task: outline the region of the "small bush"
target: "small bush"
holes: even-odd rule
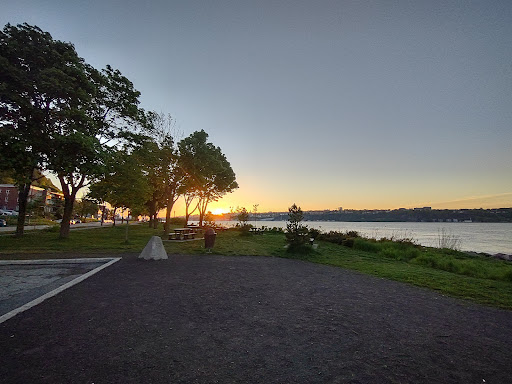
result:
[[[172,225],[176,225],[182,227],[184,227],[186,225],[186,221],[185,218],[178,217],[174,217],[170,219],[170,224]]]
[[[350,238],[356,238],[360,237],[359,233],[357,231],[351,230],[346,232],[346,236]]]
[[[237,228],[242,236],[249,236],[250,234],[250,229],[254,226],[250,224],[242,224],[244,225],[239,225]]]
[[[354,239],[359,237],[359,234],[355,231],[350,231],[345,233],[336,231],[331,231],[327,233],[321,233],[317,236],[318,240],[327,241],[335,244],[342,245],[347,247],[352,248],[354,244]]]
[[[289,246],[287,250],[291,252],[296,252],[300,249],[302,253],[302,248],[307,246],[309,243],[309,232],[307,226],[302,225],[303,215],[302,209],[294,204],[289,208],[289,218],[287,223],[287,227],[285,235]]]
[[[310,229],[309,230],[309,236],[315,240],[317,239],[320,234],[320,231],[318,229],[312,228]]]
[[[437,242],[438,248],[455,250],[459,250],[460,248],[461,241],[459,237],[450,233],[445,228],[441,228],[443,229],[438,230],[438,237]]]

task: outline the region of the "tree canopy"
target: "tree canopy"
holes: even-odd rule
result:
[[[65,199],[59,236],[68,237],[75,198],[81,188],[91,185],[91,195],[118,207],[127,207],[140,212],[146,207],[155,226],[159,210],[166,208],[166,230],[168,232],[172,207],[180,195],[187,195],[189,204],[195,199],[202,223],[209,203],[238,188],[234,172],[221,149],[208,142],[208,134],[202,129],[178,142],[177,134],[171,131],[173,120],[170,116],[142,110],[139,105],[140,94],[131,81],[109,65],[100,71],[86,63],[77,53],[71,43],[56,40],[36,26],[25,24],[15,26],[7,24],[0,33],[0,177],[15,182],[19,191],[19,210],[17,234],[22,235],[30,186],[36,183],[57,189],[43,177],[43,172],[50,172],[58,178]]]
[[[238,187],[235,174],[230,164],[220,149],[207,141],[208,135],[204,130],[193,132],[190,136],[183,139],[178,145],[180,153],[181,165],[189,180],[189,186],[197,194],[199,201],[199,211],[200,225],[202,223],[207,207],[210,202],[216,201],[227,193],[232,191]]]
[[[61,237],[67,237],[69,232],[69,222],[77,192],[89,182],[99,178],[104,173],[106,161],[115,145],[124,140],[132,141],[135,136],[133,128],[140,120],[142,114],[138,107],[139,92],[133,88],[133,84],[118,71],[108,66],[101,72],[95,69],[78,56],[72,44],[54,40],[50,34],[27,24],[13,26],[8,23],[0,34],[0,123],[1,167],[14,170],[13,177],[20,191],[18,231],[22,234],[28,191],[37,171],[49,170],[58,176],[65,199],[64,212],[60,233]]]

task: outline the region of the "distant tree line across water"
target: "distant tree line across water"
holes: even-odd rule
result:
[[[482,209],[441,209],[417,208],[415,209],[377,210],[335,210],[313,211],[304,211],[304,220],[309,221],[330,221],[353,222],[477,222],[500,223],[512,223],[512,208]],[[284,221],[288,220],[288,212],[268,212],[266,213],[252,213],[249,220],[261,220]],[[236,214],[215,215],[215,219],[220,220],[236,220]]]

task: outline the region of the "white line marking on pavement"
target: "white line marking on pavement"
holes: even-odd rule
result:
[[[74,263],[72,262],[82,263],[87,262],[83,260],[88,260],[88,262],[97,262],[108,261],[108,262],[84,274],[61,286],[17,308],[1,316],[0,317],[0,324],[20,313],[25,311],[41,303],[45,300],[56,295],[61,292],[77,284],[120,260],[122,258],[105,258],[97,259],[91,258],[89,259],[74,259],[36,260],[38,261],[30,260],[23,260],[12,262],[10,264],[44,264],[45,260],[49,264],[53,264],[59,261],[62,263]],[[1,263],[5,265],[9,263]]]

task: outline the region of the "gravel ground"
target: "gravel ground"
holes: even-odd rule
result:
[[[81,283],[0,325],[0,378],[3,383],[328,383],[481,383],[512,383],[512,359],[510,353],[512,342],[512,312],[485,307],[445,297],[430,291],[333,267],[286,259],[263,257],[171,256],[169,260],[144,262],[132,254]]]

